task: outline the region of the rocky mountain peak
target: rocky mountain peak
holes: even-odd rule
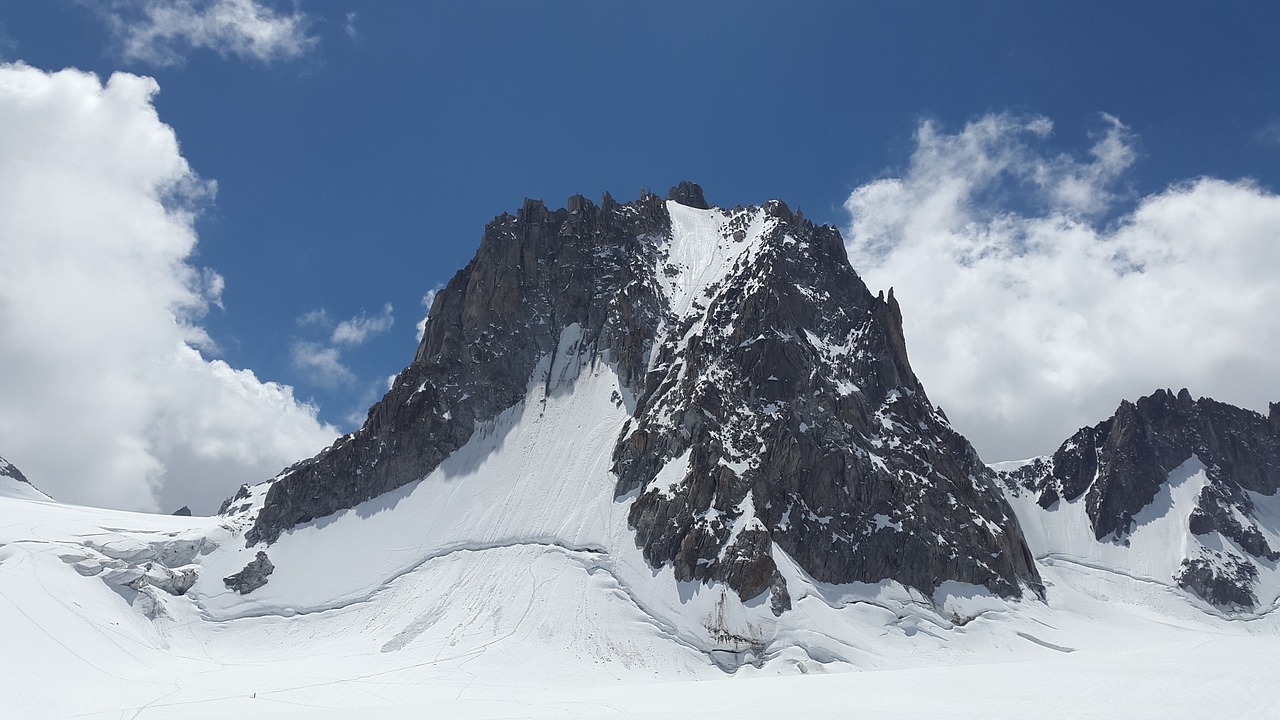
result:
[[[0,477],[8,477],[19,482],[30,484],[30,483],[17,467],[0,456]]]
[[[695,209],[710,209],[710,205],[705,200],[701,186],[689,181],[682,181],[669,190],[667,199]]]
[[[900,309],[893,295],[873,296],[850,266],[837,229],[815,225],[780,201],[725,210],[708,206],[698,185],[685,182],[673,188],[665,201],[649,193],[622,205],[606,194],[599,205],[576,195],[557,211],[528,199],[515,215],[501,214],[486,227],[475,258],[438,293],[418,351],[361,429],[275,479],[246,537],[249,543],[272,542],[283,532],[424,477],[499,414],[525,401],[540,382],[548,396],[567,362],[608,365],[619,379],[616,402],[630,413],[612,449],[617,503],[629,503],[628,526],[651,566],[674,568],[677,579],[725,584],[744,601],[768,592],[775,614],[791,606],[778,566],[782,554],[820,582],[895,580],[929,593],[947,580],[977,584],[1008,596],[1040,583],[1017,521],[972,447],[930,404],[908,361]]]
[[[1134,402],[1122,401],[1112,417],[1094,426],[1083,428],[1061,445],[1053,455],[1003,475],[1016,488],[1035,493],[1041,508],[1049,509],[1083,497],[1087,516],[1098,542],[1123,542],[1135,529],[1138,515],[1162,493],[1168,494],[1171,474],[1191,460],[1203,464],[1207,484],[1197,493],[1184,530],[1194,538],[1175,580],[1211,603],[1226,607],[1254,607],[1259,600],[1253,592],[1260,564],[1273,564],[1280,559],[1280,549],[1267,539],[1280,519],[1260,513],[1255,498],[1275,497],[1280,488],[1280,429],[1276,422],[1276,404],[1272,403],[1270,417],[1203,397],[1194,401],[1187,388],[1176,393],[1162,388]]]

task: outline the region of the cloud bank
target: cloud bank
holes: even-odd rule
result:
[[[294,60],[306,55],[318,42],[318,38],[308,33],[309,17],[301,12],[283,13],[258,0],[110,0],[94,6],[114,31],[125,59],[161,66],[180,64],[190,49],[210,49],[223,56],[268,63],[281,60]]]
[[[49,73],[21,64],[2,64],[0,72],[0,213],[0,449],[40,487],[62,501],[130,509],[170,511],[184,504],[209,513],[242,482],[257,482],[330,443],[337,431],[317,421],[315,408],[298,402],[289,387],[261,381],[251,373],[201,355],[214,346],[198,322],[222,290],[222,277],[189,263],[197,240],[193,225],[197,208],[211,199],[214,186],[197,178],[181,155],[173,130],[160,121],[150,101],[159,88],[152,79],[117,72],[103,85],[95,75],[73,70]]]
[[[988,462],[1049,453],[1078,428],[1107,418],[1122,398],[1136,399],[1161,387],[1178,388],[1265,412],[1269,401],[1280,400],[1280,281],[1280,196],[1250,183],[1200,177],[1136,199],[1116,191],[1136,159],[1131,136],[1119,120],[1106,116],[1085,158],[1053,151],[1052,124],[1045,118],[990,114],[949,135],[929,121],[918,128],[915,150],[906,172],[856,188],[845,203],[851,219],[846,234],[851,262],[872,288],[896,287],[913,365],[931,395]]]

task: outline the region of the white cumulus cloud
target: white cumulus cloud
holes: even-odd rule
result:
[[[151,101],[158,88],[152,79],[117,72],[104,84],[94,75],[71,69],[50,73],[22,64],[0,64],[0,255],[0,448],[33,482],[62,501],[123,508],[168,511],[185,504],[200,512],[210,512],[241,483],[260,481],[331,442],[336,429],[316,421],[316,408],[296,401],[290,387],[258,380],[253,374],[204,357],[198,349],[213,347],[198,321],[222,291],[222,277],[189,264],[197,239],[193,226],[198,206],[212,199],[213,185],[199,180],[181,155],[174,131],[159,119]]]
[[[318,43],[318,38],[308,32],[310,21],[308,16],[300,11],[282,12],[259,0],[107,0],[92,4],[113,29],[125,58],[163,66],[181,63],[190,49],[210,49],[223,56],[267,62],[298,59],[308,53]]]
[[[906,172],[856,188],[847,200],[850,261],[873,289],[893,286],[901,304],[913,366],[931,395],[987,460],[1013,459],[1048,452],[1078,428],[1107,418],[1122,398],[1134,399],[1163,387],[1179,389],[1266,412],[1268,401],[1280,400],[1280,312],[1280,281],[1280,196],[1248,182],[1197,177],[1146,197],[1124,198],[1115,189],[1135,161],[1132,137],[1117,119],[1106,116],[1087,156],[1077,157],[1053,150],[1052,124],[1046,119],[991,114],[951,134],[926,121],[917,131],[915,151]]]
[[[394,322],[392,304],[386,303],[380,315],[370,316],[363,312],[357,316],[341,322],[335,327],[331,335],[331,340],[334,344],[346,346],[356,346],[362,344],[369,339],[386,332],[391,328]]]

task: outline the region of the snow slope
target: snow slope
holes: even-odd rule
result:
[[[1246,622],[1210,616],[1180,597],[1129,575],[1079,564],[1054,563],[1041,568],[1050,590],[1048,604],[971,597],[963,626],[922,599],[888,588],[833,588],[798,599],[795,612],[810,613],[808,630],[845,652],[845,662],[781,652],[757,669],[749,664],[730,676],[640,612],[598,553],[531,544],[452,552],[421,563],[384,584],[368,598],[321,611],[214,619],[185,598],[171,598],[167,614],[152,620],[128,602],[139,597],[78,572],[60,556],[81,552],[86,539],[123,555],[135,542],[224,532],[217,519],[137,515],[2,498],[0,504],[0,620],[7,652],[0,654],[0,706],[6,718],[308,717],[665,717],[693,713],[713,716],[822,713],[848,709],[853,697],[860,712],[975,717],[1033,712],[1040,717],[1272,717],[1277,697],[1273,669],[1280,660],[1280,630],[1273,615]],[[349,548],[332,566],[363,555]]]
[[[27,482],[19,470],[1,456],[0,459],[0,497],[22,498],[40,501],[47,501],[52,499]]]

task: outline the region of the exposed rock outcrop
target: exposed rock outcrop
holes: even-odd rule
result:
[[[8,477],[23,483],[30,484],[26,477],[18,469],[18,468],[0,456],[0,477]]]
[[[244,569],[223,579],[224,584],[227,588],[243,595],[249,594],[267,583],[267,578],[274,572],[274,566],[264,551],[258,551],[254,559],[249,562]]]
[[[647,353],[659,321],[660,300],[654,293],[652,278],[659,238],[670,231],[665,202],[652,194],[622,206],[606,194],[599,207],[580,195],[570,198],[567,208],[549,211],[540,200],[527,200],[517,215],[503,214],[487,225],[475,258],[436,295],[424,335],[411,365],[401,372],[384,398],[371,408],[363,428],[286,471],[272,484],[257,520],[247,535],[248,543],[272,542],[287,528],[349,507],[425,476],[470,439],[477,423],[487,421],[524,399],[537,360],[556,350],[562,329],[577,322],[583,332],[581,346],[594,357],[613,362],[623,383],[638,393],[643,383]]]
[[[710,207],[704,197],[702,188],[697,184],[687,181],[682,181],[670,189],[667,196],[668,200],[674,201],[686,206],[698,209],[709,209]]]

